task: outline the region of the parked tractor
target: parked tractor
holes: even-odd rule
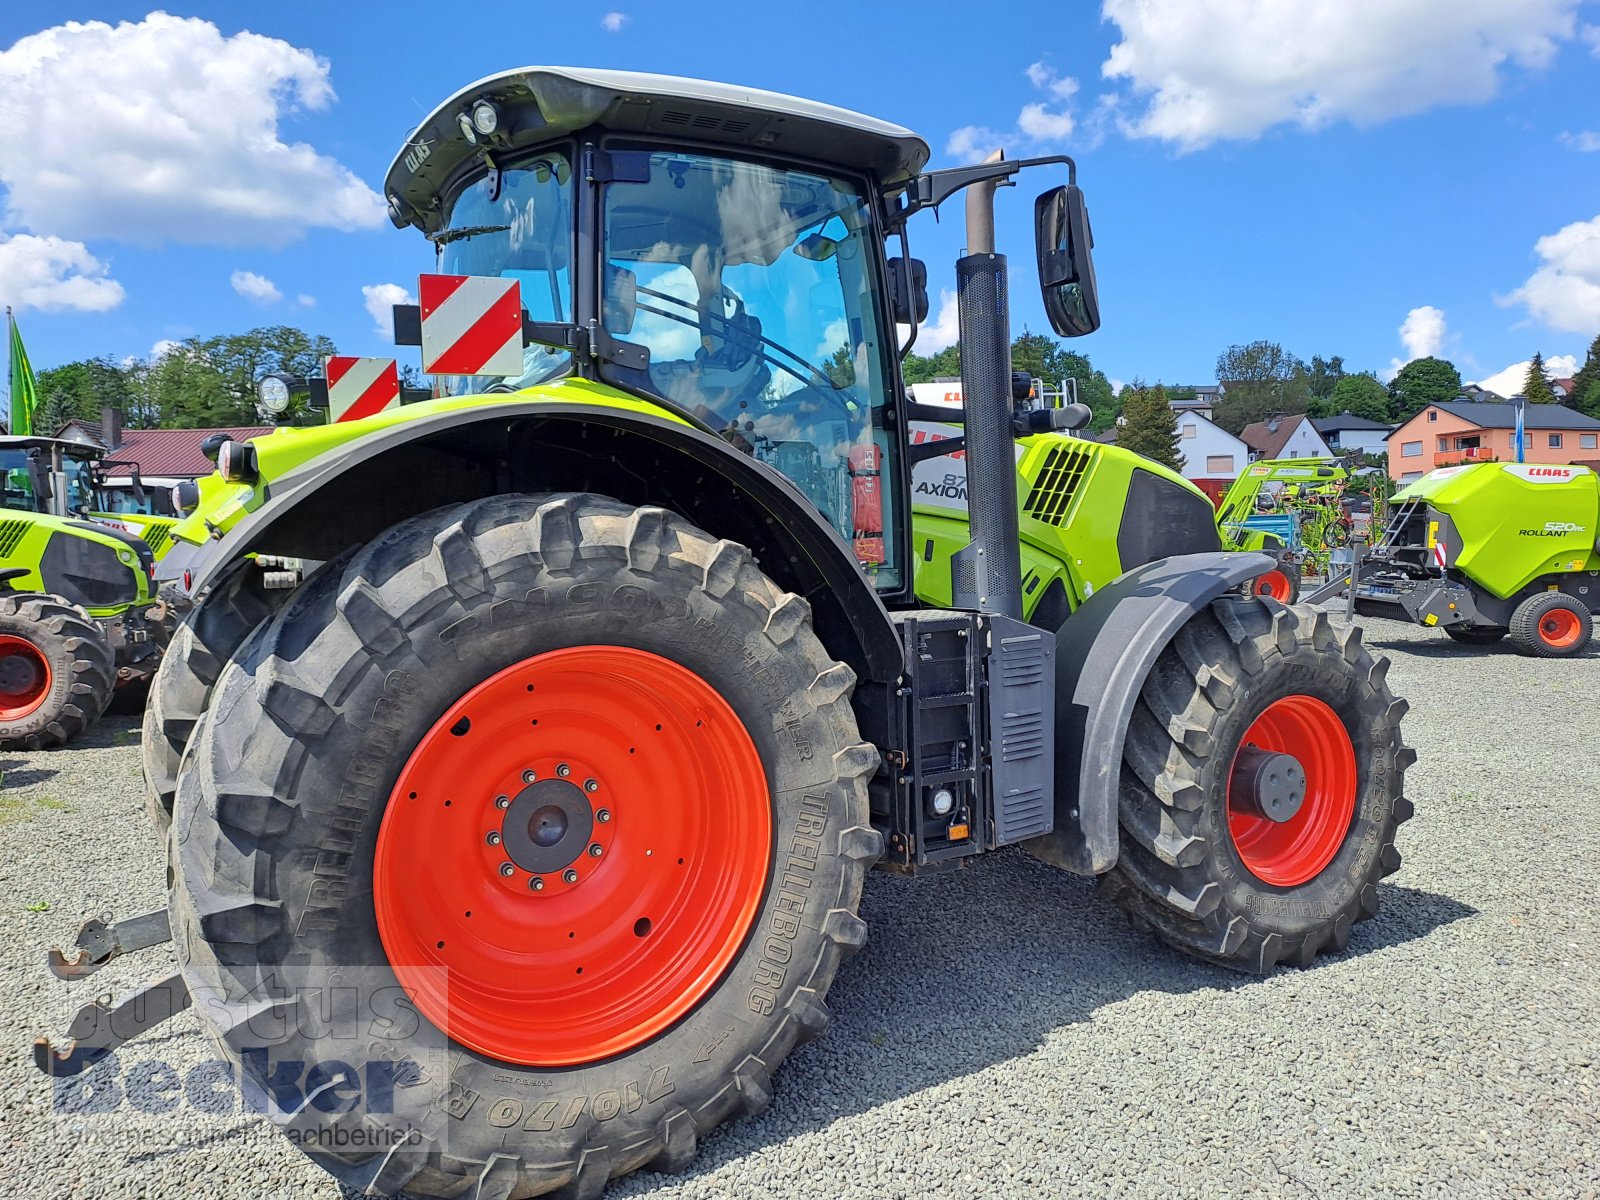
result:
[[[1507,637],[1520,653],[1545,659],[1580,655],[1592,641],[1592,610],[1600,596],[1600,478],[1588,467],[1513,463],[1480,463],[1436,469],[1393,495],[1388,529],[1358,578],[1357,597],[1364,605],[1381,604],[1388,614],[1437,628],[1464,645],[1492,645]]]
[[[149,542],[130,531],[120,517],[96,512],[105,507],[100,474],[102,453],[74,442],[32,437],[0,437],[0,748],[39,748],[68,743],[101,716],[117,688],[151,679],[169,632],[165,609],[157,603],[153,578],[155,556]],[[165,529],[152,524],[149,535],[165,544]]]
[[[84,931],[69,975],[171,934],[179,966],[159,984],[80,1013],[71,1045],[38,1044],[41,1069],[68,1075],[189,1002],[271,1119],[348,1187],[423,1196],[591,1196],[630,1171],[684,1169],[719,1123],[767,1107],[780,1063],[828,1025],[827,995],[841,961],[867,942],[858,902],[868,868],[931,876],[1011,845],[1103,885],[1140,928],[1205,961],[1254,973],[1343,951],[1394,869],[1408,750],[1382,662],[1320,614],[1239,593],[1272,559],[1221,552],[1210,505],[1166,472],[1063,436],[1086,411],[1019,409],[1011,391],[1008,265],[993,243],[994,190],[1028,168],[1066,177],[1035,200],[1036,262],[1051,327],[1070,338],[1100,324],[1088,214],[1071,159],[1002,160],[929,172],[927,143],[900,126],[810,101],[697,80],[599,70],[528,68],[491,76],[451,96],[405,142],[384,183],[392,221],[431,240],[439,269],[396,323],[451,395],[349,423],[228,444],[160,572],[195,603],[155,686],[163,714],[144,744],[154,808],[171,814],[170,909]],[[926,271],[906,251],[907,223],[965,191],[967,254],[958,261],[964,401],[959,412],[914,403],[901,382],[901,335],[927,316]],[[959,424],[961,472],[966,511],[913,517],[913,422]],[[347,1038],[306,979],[336,977],[338,989],[386,997],[384,1013]],[[321,563],[296,590],[269,597],[244,569],[252,552]],[[1079,547],[1103,557],[1080,575]]]
[[[1326,571],[1329,550],[1349,543],[1348,518],[1339,502],[1348,473],[1342,465],[1301,459],[1255,461],[1233,482],[1217,509],[1216,521],[1223,545],[1228,549],[1269,554],[1277,561],[1250,584],[1255,594],[1290,603],[1299,600],[1303,576]]]

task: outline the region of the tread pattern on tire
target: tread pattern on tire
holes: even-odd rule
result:
[[[814,961],[796,962],[795,988],[767,1027],[769,1035],[713,1086],[681,1087],[650,1125],[617,1144],[587,1116],[571,1129],[570,1153],[558,1161],[529,1162],[499,1144],[473,1148],[457,1134],[448,1156],[423,1137],[422,1148],[364,1157],[321,1151],[316,1160],[350,1187],[426,1195],[598,1197],[608,1180],[642,1168],[680,1170],[694,1158],[699,1138],[730,1118],[760,1112],[771,1100],[771,1075],[795,1046],[818,1035],[828,1022],[824,996],[841,962],[865,942],[865,923],[856,915],[865,869],[881,855],[881,838],[869,825],[866,783],[879,763],[875,748],[859,740],[850,699],[855,674],[828,655],[810,627],[809,604],[771,583],[744,547],[711,538],[672,513],[585,494],[494,497],[411,519],[383,534],[338,568],[321,571],[225,668],[214,701],[201,717],[180,779],[171,850],[179,882],[171,897],[175,940],[186,975],[213,990],[214,1037],[221,1045],[257,1011],[252,996],[283,949],[287,931],[283,900],[275,894],[272,834],[293,820],[295,785],[331,729],[362,719],[345,702],[389,653],[404,654],[414,633],[483,611],[462,602],[492,591],[512,560],[531,561],[545,578],[561,579],[591,559],[608,560],[619,570],[690,572],[712,598],[736,591],[766,611],[766,640],[803,663],[803,700],[836,732],[826,787],[850,813],[833,844],[838,890],[828,894]],[[494,529],[495,558],[486,562],[479,550]],[[413,586],[421,570],[435,585],[424,594]],[[275,1113],[281,1125],[297,1118]]]
[[[283,604],[290,592],[264,590],[260,572],[252,561],[238,563],[203,599],[178,628],[169,643],[147,696],[141,740],[141,751],[147,813],[160,836],[169,828],[182,757],[224,668],[252,632]]]
[[[0,735],[0,748],[36,750],[66,744],[77,737],[101,716],[112,700],[116,677],[114,657],[102,629],[85,610],[57,595],[38,593],[0,594],[0,623],[34,642],[51,662],[52,670],[58,672],[65,666],[70,679],[67,692],[53,712],[31,714],[28,723],[34,727],[12,736]]]
[[[1320,611],[1228,596],[1186,622],[1157,660],[1133,713],[1126,740],[1119,801],[1122,841],[1118,864],[1101,882],[1102,891],[1123,907],[1134,924],[1189,954],[1239,970],[1265,974],[1281,961],[1307,967],[1319,953],[1344,950],[1353,924],[1377,914],[1377,880],[1400,867],[1394,840],[1396,827],[1411,816],[1412,805],[1400,794],[1404,771],[1416,758],[1400,738],[1399,723],[1408,706],[1386,687],[1387,660],[1371,657],[1354,626],[1340,639]],[[1334,916],[1300,931],[1270,927],[1229,897],[1226,877],[1219,876],[1215,857],[1235,851],[1212,843],[1225,838],[1225,778],[1234,750],[1215,736],[1223,714],[1292,663],[1302,670],[1338,670],[1359,693],[1362,712],[1382,734],[1355,739],[1359,764],[1364,746],[1372,754],[1358,794],[1356,822],[1370,822],[1375,847],[1359,877],[1341,889]],[[1260,891],[1288,896],[1292,890],[1260,885]],[[1212,810],[1223,805],[1222,824]]]

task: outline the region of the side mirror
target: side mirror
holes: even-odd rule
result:
[[[1043,303],[1052,328],[1059,336],[1074,337],[1094,332],[1100,324],[1097,290],[1091,254],[1093,239],[1083,193],[1076,185],[1068,185],[1047,191],[1037,199],[1035,208],[1037,256]]]
[[[136,464],[131,467],[131,490],[133,498],[138,504],[143,505],[147,503],[147,495],[143,487],[140,467]]]
[[[53,498],[53,489],[51,472],[41,459],[39,452],[35,450],[29,454],[27,465],[30,480],[35,499],[41,511],[48,511],[47,505]]]
[[[920,260],[894,257],[887,261],[892,319],[898,324],[911,325],[925,322],[929,311],[926,264]]]

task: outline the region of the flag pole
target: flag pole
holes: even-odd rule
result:
[[[11,385],[13,352],[11,348],[15,338],[14,329],[14,320],[12,306],[6,304],[7,334],[7,371],[6,376],[7,398],[6,423],[8,432],[12,432],[15,422],[11,407],[13,397]]]

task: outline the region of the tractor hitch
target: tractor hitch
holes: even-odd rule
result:
[[[61,950],[52,948],[48,952],[48,966],[58,979],[72,981],[88,977],[115,958],[128,953],[171,941],[170,917],[164,908],[111,924],[100,918],[91,919],[82,926],[75,940],[75,956],[69,960]]]
[[[36,1039],[34,1045],[34,1063],[41,1072],[52,1077],[75,1076],[90,1068],[120,1046],[150,1030],[191,1005],[191,995],[181,973],[175,971],[126,994],[115,1002],[107,995],[79,1009],[69,1027],[67,1045],[59,1050],[47,1036]]]

